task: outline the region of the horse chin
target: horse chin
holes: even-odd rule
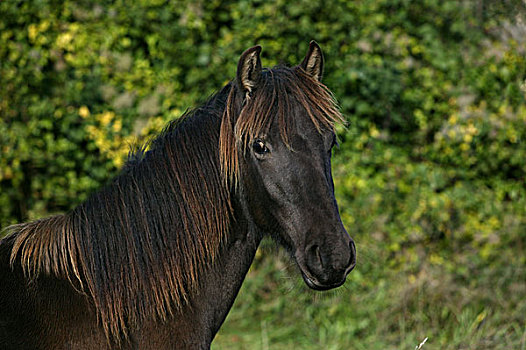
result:
[[[327,285],[325,285],[321,284],[308,276],[302,271],[301,272],[302,276],[305,283],[308,287],[314,290],[319,291],[324,291],[332,289],[339,287],[344,284],[346,280],[345,278],[341,281],[333,284]]]

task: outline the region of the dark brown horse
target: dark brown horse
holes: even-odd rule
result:
[[[244,51],[238,64],[237,77],[199,108],[172,123],[150,145],[149,151],[136,151],[121,173],[113,181],[71,212],[7,228],[7,237],[0,242],[0,349],[208,349],[232,305],[263,236],[270,235],[290,252],[308,286],[319,291],[341,286],[355,264],[355,248],[340,219],[335,199],[331,170],[331,149],[335,143],[334,124],[342,120],[330,91],[322,84],[323,56],[319,46],[313,41],[303,62],[295,67],[261,68],[260,46]]]

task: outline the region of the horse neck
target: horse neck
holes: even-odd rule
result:
[[[184,317],[175,316],[170,322],[159,324],[154,322],[147,324],[139,330],[138,339],[146,337],[148,344],[157,343],[161,346],[167,346],[166,339],[170,339],[174,342],[167,345],[182,349],[209,349],[211,343],[231,308],[245,278],[263,236],[253,223],[244,209],[243,200],[235,200],[234,205],[234,219],[227,237],[214,261],[200,275],[200,288],[194,293],[190,295],[187,305],[181,310]],[[152,340],[152,336],[159,337]]]

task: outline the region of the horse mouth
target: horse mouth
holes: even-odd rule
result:
[[[347,278],[343,278],[342,281],[336,283],[325,285],[320,283],[313,278],[310,277],[302,271],[301,272],[304,281],[308,287],[314,290],[319,291],[324,291],[332,289],[339,287],[345,283],[346,279]]]

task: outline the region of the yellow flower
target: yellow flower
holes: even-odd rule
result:
[[[107,111],[103,113],[98,115],[97,116],[97,120],[102,124],[100,125],[105,126],[107,125],[112,121],[114,117],[114,113],[112,112]]]
[[[69,45],[73,38],[72,34],[68,32],[66,32],[59,35],[56,40],[57,44],[58,47],[64,49]]]
[[[79,115],[83,118],[87,118],[90,114],[90,112],[88,108],[89,107],[83,106],[79,108]]]
[[[373,126],[372,128],[371,126],[370,133],[371,137],[376,138],[380,135],[380,134],[377,128]]]
[[[34,24],[30,24],[28,27],[28,35],[30,40],[33,41],[35,40],[38,34],[38,30],[36,25]]]
[[[119,120],[115,120],[115,121],[112,126],[113,131],[117,133],[117,132],[121,131],[122,127],[122,122],[119,118]]]

